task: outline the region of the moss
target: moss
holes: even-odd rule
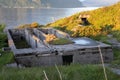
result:
[[[70,40],[65,38],[58,38],[54,40],[49,43],[49,44],[56,45],[60,45],[69,44],[74,43]]]
[[[15,41],[14,39],[14,42],[16,46],[17,49],[26,48],[30,48],[30,44],[29,46],[25,39],[23,39],[19,41]]]

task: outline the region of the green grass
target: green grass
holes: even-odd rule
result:
[[[3,32],[4,28],[5,28],[5,24],[0,24],[0,33]]]
[[[0,80],[44,80],[45,78],[43,72],[43,70],[45,70],[47,75],[49,79],[50,80],[60,80],[59,77],[59,75],[57,71],[54,66],[52,67],[40,67],[24,68],[15,68],[5,67],[6,64],[9,63],[13,62],[14,58],[13,57],[13,53],[11,52],[5,52],[1,50],[2,47],[7,46],[6,43],[6,36],[2,37],[1,36],[4,36],[0,34],[1,41],[0,45],[1,43],[2,45],[0,47],[0,53],[2,53],[2,56],[0,56]],[[76,64],[72,64],[69,66],[58,66],[59,69],[62,75],[62,79],[65,80],[105,80],[104,77],[103,71],[102,67],[95,65],[84,65]],[[108,80],[120,80],[120,76],[117,75],[113,73],[107,68],[107,70]],[[117,52],[115,55],[118,56]],[[2,34],[2,31],[1,32]]]
[[[0,54],[1,52],[0,61],[0,69],[5,65],[8,63],[9,63],[14,61],[13,54],[13,53],[9,51],[10,52],[6,51],[8,52],[2,51],[3,46],[4,47],[5,47],[9,46],[7,44],[7,37],[5,33],[3,33],[3,31],[5,27],[5,25],[0,25]]]
[[[90,37],[90,38],[95,40],[98,41],[111,45],[112,44],[107,41],[111,38],[106,37],[108,36],[106,35],[99,35],[97,36],[93,37],[95,36]]]
[[[16,68],[7,68],[5,67],[1,70],[0,75],[0,80],[44,80],[45,76],[44,78],[43,70],[45,70],[47,75],[49,79],[50,80],[60,80],[59,77],[59,75],[56,69],[54,68],[56,67],[42,67],[24,68],[20,69]],[[100,67],[96,65],[83,65],[75,64],[77,65],[73,64],[75,65],[65,66],[60,66],[58,67],[62,75],[62,79],[65,80],[105,80],[102,67]],[[113,74],[108,68],[107,70],[108,80],[120,80],[120,76]]]
[[[114,60],[112,61],[112,65],[111,66],[116,68],[120,68],[120,49],[118,49],[114,48],[113,50],[114,56]]]
[[[0,52],[2,55],[0,57],[0,68],[1,68],[7,64],[13,62],[14,61],[13,54],[12,52],[3,52],[1,49]]]
[[[14,44],[15,43],[17,49],[28,48],[30,48],[30,44],[29,46],[25,39],[23,39],[19,41],[14,40]]]
[[[111,33],[115,39],[116,38],[120,43],[120,31],[112,31]]]
[[[65,38],[58,38],[50,42],[50,44],[55,45],[60,45],[69,44],[74,43],[70,40]]]

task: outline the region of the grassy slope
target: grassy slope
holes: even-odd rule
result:
[[[116,34],[120,33],[120,16],[119,18],[120,11],[119,6],[120,8],[120,2],[116,4],[108,7],[101,8],[91,11],[81,12],[73,15],[69,17],[64,18],[56,21],[56,22],[48,24],[47,26],[49,26],[57,28],[64,31],[71,32],[72,30],[72,36],[76,37],[81,36],[94,37],[99,36],[100,38],[100,35],[105,36],[110,33],[113,34],[117,35]],[[88,19],[88,20],[90,24],[91,25],[84,26],[83,24],[81,27],[82,22],[80,18],[78,17],[81,15],[83,15],[86,14],[91,16]],[[120,36],[115,37],[119,40],[120,40],[120,38],[117,37],[120,37]],[[117,30],[117,33],[116,32]]]
[[[53,23],[46,25],[49,26],[54,27],[60,30],[67,31],[65,30],[69,31],[73,31],[71,30],[75,28],[78,30],[74,32],[73,32],[75,37],[84,36],[86,36],[102,42],[110,44],[108,41],[110,38],[106,35],[108,34],[112,34],[114,38],[116,38],[120,43],[120,7],[119,9],[120,5],[120,2],[117,3],[117,4],[110,6],[102,8],[97,9],[92,11],[81,12],[66,18],[61,19]],[[88,14],[91,16],[88,19],[89,23],[91,23],[91,25],[85,26],[83,27],[79,26],[81,22],[79,16],[81,14]],[[113,50],[114,52],[114,58],[113,65],[114,65],[120,68],[120,51],[119,49],[115,49]],[[98,30],[99,29],[101,30]]]
[[[60,80],[59,77],[57,70],[56,71],[55,67],[41,67],[25,68],[11,68],[5,67],[5,64],[10,63],[13,59],[13,54],[10,52],[5,52],[1,51],[1,48],[5,46],[5,43],[4,45],[6,38],[7,37],[1,38],[3,35],[3,32],[2,31],[4,27],[1,24],[0,26],[0,34],[1,32],[0,37],[1,39],[0,44],[4,44],[0,46],[0,53],[2,53],[2,56],[0,56],[0,80],[34,80],[32,79],[37,80],[43,80],[44,78],[43,70],[45,70],[49,79],[50,80]],[[59,66],[60,71],[62,74],[62,76],[63,80],[104,80],[104,77],[102,67],[95,65],[83,65],[75,64],[77,65],[73,64],[75,65],[65,66]],[[108,76],[108,80],[119,80],[120,78],[120,76],[117,75],[112,73],[108,68],[107,70],[107,75],[109,75],[111,76]]]
[[[91,24],[93,27],[99,27],[109,25],[111,25],[115,27],[118,26],[120,26],[120,21],[119,23],[120,19],[120,16],[119,18],[120,11],[119,6],[120,8],[120,2],[116,4],[108,7],[101,8],[91,11],[81,12],[66,18],[61,19],[53,23],[49,24],[49,26],[62,26],[60,27],[65,26],[69,29],[71,29],[73,27],[78,26],[81,22],[79,16],[81,14],[87,14],[91,16],[88,18],[88,20]]]

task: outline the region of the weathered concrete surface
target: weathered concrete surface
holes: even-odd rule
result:
[[[53,34],[58,38],[70,38],[70,35],[64,32],[51,28],[46,28],[48,29],[38,29],[42,32],[44,32],[42,33],[47,35],[48,34]]]
[[[62,57],[60,55],[54,56],[56,55],[45,55],[33,56],[27,55],[29,56],[18,57],[16,58],[18,62],[18,63],[22,63],[22,65],[24,65],[28,67],[35,66],[54,66],[55,64],[60,65],[62,65]]]
[[[63,37],[71,39],[68,35],[58,31],[59,30],[43,29],[27,29],[19,31],[17,30],[12,30],[14,34],[12,35],[8,32],[10,31],[7,32],[8,36],[8,42],[10,39],[9,45],[14,53],[16,61],[18,64],[22,64],[22,65],[30,67],[31,66],[51,66],[57,64],[57,65],[61,65],[65,63],[67,62],[69,63],[79,63],[83,64],[92,63],[97,63],[99,64],[101,62],[100,55],[98,47],[100,46],[103,56],[105,62],[111,62],[113,59],[113,55],[111,46],[100,42],[95,42],[99,44],[97,45],[92,45],[92,44],[88,46],[86,44],[86,46],[72,43],[74,44],[60,45],[50,45],[44,42],[45,36],[47,34],[54,34],[58,36],[56,37]],[[15,36],[13,35],[16,34],[21,36],[25,38],[28,44],[32,46],[29,48],[20,49],[16,49],[15,45],[14,44],[13,40],[11,36]],[[67,58],[69,59],[65,59],[66,62],[64,62],[63,57],[63,56],[67,56]],[[68,57],[70,55],[73,57]],[[68,60],[70,59],[71,61]]]

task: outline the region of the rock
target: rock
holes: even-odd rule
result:
[[[25,67],[19,64],[18,66],[17,63],[11,63],[6,65],[8,67],[19,68],[23,68]]]
[[[112,68],[111,67],[112,72],[116,73],[116,74],[120,75],[120,69]]]
[[[110,38],[112,38],[114,36],[111,34],[106,35]]]
[[[6,47],[2,48],[2,51],[11,51],[11,48],[9,47]]]

